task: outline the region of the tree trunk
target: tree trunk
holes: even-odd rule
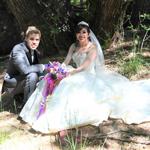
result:
[[[59,43],[59,39],[57,44],[57,37],[60,39],[59,33],[64,32],[62,28],[67,24],[67,10],[66,5],[67,1],[65,0],[62,1],[58,0],[52,0],[54,1],[49,0],[45,1],[41,0],[33,0],[29,1],[23,0],[7,0],[5,1],[9,9],[13,14],[17,20],[20,27],[20,30],[23,31],[30,25],[34,25],[38,27],[41,31],[42,32],[42,36],[40,46],[41,49],[44,54],[55,54],[59,53],[59,50],[63,48],[59,47],[58,48]],[[64,37],[62,37],[62,40],[66,38]]]
[[[16,21],[15,19],[10,12],[8,12],[5,6],[5,3],[2,1],[0,1],[0,55],[4,55],[9,54],[11,50],[15,43],[21,42],[20,41],[20,39],[21,37],[18,31],[18,24],[17,26]]]
[[[91,23],[92,28],[93,28],[95,33],[96,33],[98,38],[102,40],[108,39],[108,38],[112,37],[115,31],[119,31],[122,27],[127,7],[129,3],[130,2],[128,2],[124,0],[89,0],[90,6],[89,11],[92,15],[89,19]]]
[[[46,39],[48,39],[45,33],[46,32],[42,26],[44,24],[44,20],[41,15],[41,11],[40,8],[36,2],[37,1],[28,1],[28,2],[25,0],[6,0],[6,3],[9,9],[13,14],[17,20],[21,31],[25,31],[29,25],[34,25],[38,27],[41,31],[42,32],[42,36],[40,46],[40,50],[41,48],[42,52],[47,49],[48,49],[48,44],[47,46],[48,40]]]
[[[35,1],[28,1],[28,2],[27,4],[26,0],[6,0],[7,4],[7,5],[16,18],[20,26],[20,29],[23,30],[29,25],[32,24],[37,25],[38,21],[39,22],[37,18],[35,17],[38,16],[36,9],[36,3],[33,2]]]

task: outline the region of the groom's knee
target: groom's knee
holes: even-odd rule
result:
[[[33,92],[35,90],[37,82],[38,82],[38,77],[37,73],[31,73],[26,76],[25,87],[25,91],[29,91],[27,93]]]

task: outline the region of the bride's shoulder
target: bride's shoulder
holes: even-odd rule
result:
[[[72,51],[74,51],[76,48],[76,43],[75,43],[71,44],[71,45],[69,49]]]
[[[76,48],[77,46],[77,44],[76,43],[72,43],[70,47],[72,48]]]
[[[92,43],[91,46],[94,50],[95,49],[97,48],[96,44]]]
[[[88,54],[91,56],[96,56],[97,52],[97,46],[96,45],[92,43],[88,51]]]
[[[72,54],[75,50],[76,48],[74,43],[70,45],[69,49],[69,53],[71,53]]]
[[[97,46],[93,43],[91,43],[90,50],[91,51],[97,51]]]

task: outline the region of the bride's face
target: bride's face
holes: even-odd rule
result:
[[[89,34],[86,28],[82,28],[77,34],[76,32],[76,37],[78,41],[82,43],[87,41],[88,39],[89,41]]]

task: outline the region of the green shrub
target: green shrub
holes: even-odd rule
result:
[[[124,61],[120,68],[120,71],[119,72],[129,78],[133,75],[137,74],[137,73],[140,69],[142,67],[142,63],[143,61],[140,57],[136,56],[137,57],[132,58],[128,61]]]

